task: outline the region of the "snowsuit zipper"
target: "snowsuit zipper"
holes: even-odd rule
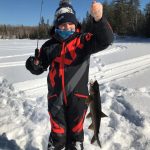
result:
[[[67,105],[67,100],[65,88],[65,78],[64,69],[65,65],[64,67],[65,61],[65,52],[66,54],[65,42],[62,43],[61,57],[60,69],[59,72],[60,70],[59,74],[62,78],[62,90],[64,98],[64,104]]]

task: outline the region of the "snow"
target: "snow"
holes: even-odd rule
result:
[[[89,80],[93,79],[97,79],[100,85],[100,89],[102,101],[102,108],[104,113],[109,116],[103,119],[102,119],[99,137],[102,145],[102,150],[149,150],[150,148],[150,103],[150,39],[133,38],[129,37],[122,39],[116,39],[113,45],[112,45],[105,50],[91,56]],[[49,117],[47,110],[47,84],[46,82],[47,72],[43,73],[42,75],[36,76],[29,73],[24,67],[26,59],[31,55],[33,55],[36,44],[36,40],[30,40],[26,39],[24,40],[0,40],[0,149],[5,150],[17,150],[21,149],[26,150],[46,150],[50,129]],[[86,119],[84,124],[85,132],[85,137],[84,144],[85,150],[98,150],[99,148],[95,142],[92,146],[90,143],[93,133],[88,128],[91,122],[91,119]],[[45,42],[42,39],[39,44],[40,45]]]

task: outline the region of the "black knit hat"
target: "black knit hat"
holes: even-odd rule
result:
[[[67,22],[71,22],[76,25],[78,24],[78,21],[76,17],[76,13],[72,6],[71,5],[68,1],[63,0],[61,1],[60,2],[59,7],[56,9],[55,14],[54,24],[56,27],[63,23]]]

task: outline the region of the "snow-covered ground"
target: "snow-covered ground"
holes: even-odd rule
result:
[[[123,39],[116,40],[115,43],[106,50],[93,55],[91,58],[89,79],[97,79],[100,85],[100,89],[102,101],[102,106],[103,112],[107,114],[107,118],[102,119],[100,133],[100,138],[102,146],[102,150],[150,150],[150,79],[149,81],[150,73],[150,40],[144,39],[125,38]],[[37,76],[30,74],[25,68],[25,61],[31,54],[32,56],[36,45],[36,40],[0,40],[0,149],[5,150],[46,150],[50,128],[49,117],[47,111],[47,101],[46,97],[47,93],[46,80],[47,72],[41,75]],[[92,146],[90,143],[93,133],[87,128],[92,120],[86,119],[84,124],[85,132],[85,139],[84,144],[85,150],[98,150],[99,148],[95,142]],[[45,41],[40,41],[40,46],[43,42]]]

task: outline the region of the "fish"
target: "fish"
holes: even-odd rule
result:
[[[100,148],[101,148],[101,143],[99,139],[99,132],[100,128],[101,118],[106,117],[108,116],[102,112],[101,107],[101,101],[100,94],[99,85],[96,79],[93,83],[93,81],[90,81],[89,94],[88,101],[88,105],[90,109],[90,110],[89,114],[85,117],[87,118],[91,118],[92,122],[89,127],[89,129],[93,130],[94,132],[94,134],[91,140],[91,144],[92,144],[96,141]]]

